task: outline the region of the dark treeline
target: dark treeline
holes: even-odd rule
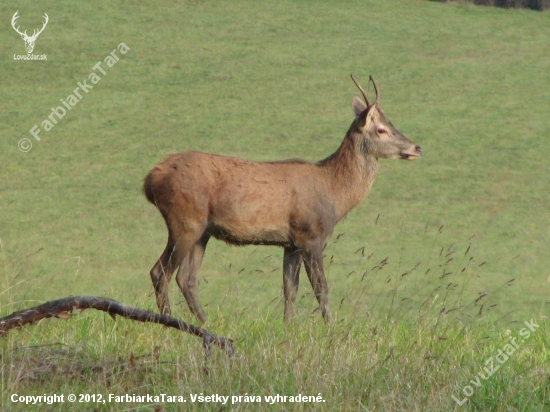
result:
[[[550,8],[550,0],[433,0],[431,1],[449,2],[472,3],[476,5],[490,6],[506,8],[526,8],[539,11],[542,11]]]

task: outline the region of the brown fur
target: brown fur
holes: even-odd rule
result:
[[[337,222],[366,197],[373,183],[378,166],[378,157],[413,159],[421,155],[421,149],[396,130],[385,118],[379,106],[377,101],[369,107],[356,97],[352,100],[356,117],[338,150],[327,158],[315,164],[299,160],[272,162],[253,162],[235,158],[196,152],[188,152],[170,155],[165,161],[155,166],[145,178],[143,190],[147,199],[158,208],[166,222],[169,234],[167,246],[151,272],[159,309],[163,313],[170,313],[167,291],[168,283],[175,269],[179,267],[176,280],[191,310],[202,323],[206,317],[196,294],[198,273],[208,239],[213,237],[235,245],[277,245],[285,249],[283,267],[285,303],[285,319],[290,320],[297,290],[300,266],[303,261],[325,320],[329,321],[331,317],[328,305],[328,289],[323,268],[322,251]]]

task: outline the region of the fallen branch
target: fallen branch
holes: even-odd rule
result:
[[[225,350],[228,356],[234,355],[233,340],[229,338],[216,336],[204,329],[170,316],[153,312],[124,304],[111,299],[91,296],[72,296],[48,302],[28,309],[13,313],[0,319],[0,335],[4,334],[11,329],[51,317],[68,319],[73,310],[96,309],[107,313],[115,320],[117,315],[130,319],[142,322],[150,322],[160,324],[186,332],[203,339],[203,343],[206,353],[206,358],[209,359],[211,345],[213,344]]]

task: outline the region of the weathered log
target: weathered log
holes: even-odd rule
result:
[[[208,359],[212,343],[224,350],[228,356],[234,355],[233,339],[217,336],[200,327],[185,322],[171,316],[157,313],[124,304],[108,298],[89,296],[72,296],[52,301],[27,309],[15,312],[0,319],[0,335],[4,334],[11,329],[52,317],[67,319],[73,310],[96,309],[108,313],[114,320],[117,315],[130,319],[142,322],[150,322],[160,324],[186,332],[203,339],[203,345]]]

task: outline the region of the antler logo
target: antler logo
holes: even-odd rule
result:
[[[45,12],[44,17],[45,21],[43,23],[43,27],[39,30],[34,30],[32,36],[28,36],[26,30],[22,33],[17,26],[16,28],[16,20],[19,16],[18,15],[18,11],[16,11],[12,18],[11,24],[14,30],[19,34],[20,34],[25,43],[25,46],[28,54],[32,53],[34,48],[36,39],[46,26],[49,20],[48,16]]]

